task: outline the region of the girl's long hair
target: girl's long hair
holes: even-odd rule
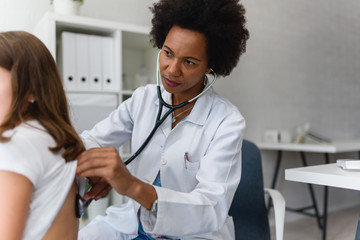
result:
[[[38,120],[55,140],[56,146],[50,148],[51,151],[55,153],[63,149],[65,150],[62,156],[67,161],[73,160],[84,150],[84,146],[72,125],[70,119],[68,105],[60,76],[55,62],[51,54],[44,44],[37,38],[29,33],[21,31],[0,32],[0,66],[10,71],[11,75],[13,100],[10,111],[6,116],[0,127],[0,142],[6,142],[12,139],[3,136],[4,131],[11,129],[23,122],[30,119],[34,119]],[[34,103],[28,103],[29,95],[35,99]]]

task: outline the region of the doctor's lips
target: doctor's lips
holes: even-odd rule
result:
[[[167,86],[172,87],[176,87],[180,85],[181,84],[173,81],[172,81],[165,77],[163,77],[164,82]]]

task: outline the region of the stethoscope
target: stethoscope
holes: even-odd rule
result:
[[[177,109],[181,108],[197,99],[201,96],[215,83],[217,76],[215,72],[210,68],[210,72],[211,71],[214,78],[202,92],[193,98],[180,104],[176,105],[170,105],[164,101],[161,94],[160,81],[159,58],[161,51],[161,49],[157,55],[156,75],[157,79],[157,94],[159,101],[159,107],[157,115],[155,124],[152,130],[144,142],[140,147],[130,158],[125,161],[125,165],[127,165],[133,161],[143,150],[146,147],[156,131],[159,127],[171,113]],[[85,211],[93,200],[93,198],[88,200],[84,200],[78,193],[76,199],[76,215],[79,219],[83,215]],[[165,116],[161,117],[162,111],[164,106],[169,109],[164,115]]]
[[[204,94],[215,82],[217,78],[217,76],[215,72],[210,68],[209,70],[211,71],[214,78],[202,92],[193,98],[182,103],[177,105],[172,105],[165,102],[162,97],[161,92],[160,85],[160,81],[161,75],[160,77],[159,62],[159,58],[161,51],[162,50],[160,50],[157,55],[156,73],[157,85],[157,94],[159,102],[159,106],[155,124],[152,130],[144,142],[140,147],[130,158],[125,161],[126,166],[127,165],[135,159],[143,150],[146,147],[156,131],[159,127],[171,113],[177,109],[181,108],[194,101]],[[169,109],[161,118],[162,110],[164,106]]]

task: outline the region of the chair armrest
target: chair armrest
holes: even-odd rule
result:
[[[268,194],[272,200],[274,209],[275,219],[276,239],[277,240],[283,240],[284,230],[285,207],[285,201],[283,197],[280,192],[274,189],[265,188],[264,191]]]

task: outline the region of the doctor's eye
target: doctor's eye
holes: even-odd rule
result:
[[[185,64],[190,65],[194,65],[195,63],[194,62],[187,59],[185,59]]]
[[[164,52],[167,57],[171,57],[172,55],[172,53],[170,51],[163,49]]]

